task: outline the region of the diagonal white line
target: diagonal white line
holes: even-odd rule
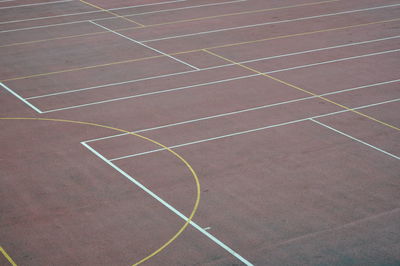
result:
[[[10,93],[23,102],[35,111],[39,113],[43,113],[43,112],[32,104],[30,103],[25,99],[11,89],[3,83],[0,82],[0,86],[1,86]]]
[[[349,138],[356,141],[369,147],[385,154],[398,160],[400,160],[400,157],[397,156],[391,153],[385,151],[375,146],[365,142],[350,135],[336,129],[321,122],[310,118],[309,120],[314,122],[320,125],[333,131]]]
[[[97,23],[92,21],[88,21],[91,23],[106,30],[122,37],[133,42],[145,47],[156,52],[172,59],[176,61],[192,68],[196,70],[200,70],[200,69],[175,57],[172,56],[161,51],[151,47],[141,42],[126,36],[108,28]]]
[[[145,186],[124,171],[102,155],[90,146],[84,142],[80,142],[84,146],[103,161],[114,169],[126,178],[159,202],[175,214],[182,219],[187,222],[189,219],[175,208]],[[251,263],[236,252],[218,239],[209,233],[201,227],[192,221],[190,221],[189,224],[199,231],[225,250],[238,259],[244,264],[249,266],[254,265]]]

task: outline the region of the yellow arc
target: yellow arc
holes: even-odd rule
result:
[[[195,181],[196,185],[196,198],[194,206],[187,220],[183,226],[166,242],[158,249],[139,261],[132,265],[135,266],[140,264],[148,260],[158,254],[179,237],[182,233],[188,226],[192,220],[198,208],[200,200],[200,185],[198,177],[192,166],[180,155],[171,149],[164,145],[156,141],[136,133],[121,129],[109,126],[88,122],[70,120],[47,118],[18,117],[0,117],[0,120],[36,120],[43,121],[60,122],[78,124],[92,126],[109,129],[129,134],[140,138],[153,143],[161,147],[171,153],[176,157],[182,162],[183,162],[190,172]]]

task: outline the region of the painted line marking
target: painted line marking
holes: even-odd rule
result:
[[[284,69],[278,70],[262,73],[262,72],[245,76],[243,76],[222,80],[187,86],[158,91],[141,94],[121,97],[100,101],[83,104],[65,107],[43,111],[41,112],[46,113],[55,112],[85,107],[95,105],[113,102],[118,101],[125,100],[147,96],[151,95],[160,94],[192,88],[210,85],[231,81],[236,80],[265,75],[296,69],[325,64],[348,60],[370,56],[374,56],[383,54],[399,52],[400,49],[393,50],[376,53],[360,56],[353,57],[350,59],[332,60],[325,63],[321,62],[308,65],[301,66]]]
[[[185,7],[168,9],[153,11],[137,13],[121,16],[124,17],[137,16],[150,14],[167,12],[202,7],[219,5],[232,3],[248,1],[249,0],[235,0],[231,1],[216,3]],[[39,17],[35,18],[19,20],[0,22],[0,24],[6,24],[22,22],[31,21],[42,20],[63,17],[81,15],[95,13],[100,13],[105,11],[99,10],[91,11],[75,13],[43,17]],[[136,8],[136,7],[152,5],[159,4],[163,4],[179,2],[185,2],[190,0],[179,0],[175,1],[171,1],[160,3],[147,4],[145,5],[129,6],[121,8],[117,8],[107,9],[111,11]],[[42,26],[49,27],[60,25],[66,25],[79,22],[88,22],[89,20],[77,20],[75,21],[57,24],[48,24]],[[117,17],[114,16],[110,17],[96,19],[92,19],[92,21],[98,21],[115,19]],[[16,28],[15,31],[29,29],[27,28]]]
[[[327,17],[360,12],[370,11],[387,8],[393,7],[400,6],[400,4],[392,4],[394,5],[389,5],[373,7],[369,8],[359,9],[346,11],[334,13],[330,13],[321,15],[305,17],[293,19],[262,23],[248,25],[228,28],[226,28],[195,33],[178,35],[155,39],[143,40],[144,43],[179,38],[191,36],[195,36],[200,35],[214,33],[218,32],[235,30],[261,26],[277,24],[293,22],[313,19]]]
[[[380,218],[389,214],[392,214],[399,211],[400,209],[400,208],[396,208],[388,211],[382,212],[378,214],[365,217],[339,226],[319,231],[315,232],[307,233],[303,235],[286,240],[283,241],[277,244],[272,245],[268,248],[274,248],[289,244],[294,242],[303,240],[309,238],[310,238],[326,233],[330,232],[334,232],[351,227],[358,225],[365,222]]]
[[[36,26],[21,28],[5,30],[0,31],[0,34],[3,33],[15,32],[20,31],[36,29],[59,26],[69,25],[83,23],[88,23],[91,21],[100,21],[113,19],[120,18],[126,18],[131,16],[135,16],[147,14],[158,13],[164,12],[164,9],[159,11],[146,12],[129,15],[122,16],[116,17],[117,16],[88,20],[78,20],[69,22],[57,23],[50,24],[46,25]],[[194,8],[206,6],[212,6],[240,2],[249,1],[247,0],[237,0],[231,1],[226,2],[209,4],[190,7],[190,8]],[[54,38],[59,39],[85,36],[89,36],[95,33],[86,33],[88,34],[74,35],[66,37]],[[152,25],[145,26],[135,27],[122,28],[121,30],[140,28],[149,27]],[[97,10],[95,11],[82,12],[82,14],[87,13],[92,13],[105,12],[102,10]],[[20,22],[17,20],[9,22],[0,22],[0,25],[15,22]],[[165,12],[169,11],[180,10],[178,8],[176,9],[170,9],[165,10]],[[31,43],[40,42],[43,40],[39,40],[31,42],[24,42],[27,43]],[[94,32],[97,34],[103,34],[107,31],[103,31],[101,32]],[[15,44],[9,44],[11,45],[0,46],[1,47],[13,46]],[[107,9],[110,10],[117,10],[121,8],[117,8],[115,9]],[[24,21],[34,20],[36,19],[28,19]],[[62,16],[69,16],[67,15],[59,15]],[[46,18],[52,18],[51,16]],[[53,40],[52,38],[48,40]],[[338,1],[340,0],[333,0]],[[189,0],[184,0],[187,1]],[[184,8],[179,8],[182,9]],[[121,29],[116,29],[119,30]]]
[[[168,146],[169,149],[173,149],[201,143],[232,137],[251,133],[272,128],[275,128],[288,125],[310,120],[310,119],[314,119],[328,116],[335,115],[347,112],[350,112],[350,110],[345,109],[338,111],[324,114],[305,118],[290,121],[276,124],[257,128],[243,131],[236,132],[229,134],[222,135],[210,138],[203,139],[195,141],[185,143],[172,146]],[[161,149],[156,149],[134,154],[118,157],[116,158],[108,159],[110,162],[139,156],[153,153],[163,151],[166,149],[160,148]],[[384,104],[396,102],[400,101],[400,98],[391,100],[362,106],[354,108],[352,110],[357,110]]]
[[[373,117],[357,111],[344,105],[317,94],[311,91],[295,85],[278,78],[272,76],[261,72],[253,68],[238,63],[227,58],[207,50],[203,50],[205,51],[212,55],[225,60],[232,63],[235,63],[245,69],[261,74],[269,79],[285,85],[292,88],[305,93],[309,95],[318,96],[318,98],[324,101],[345,109],[376,122],[396,130],[400,131],[400,128]]]
[[[11,89],[7,86],[4,83],[0,82],[0,86],[1,86],[10,93],[23,102],[35,111],[40,114],[43,113],[42,111],[30,103],[25,99]]]
[[[13,260],[7,253],[4,249],[4,248],[0,246],[0,251],[3,255],[8,261],[12,266],[17,266],[17,265]]]
[[[16,8],[24,7],[37,6],[41,5],[56,4],[60,3],[71,2],[76,1],[74,0],[63,0],[59,1],[55,1],[49,2],[37,3],[21,5],[11,6],[4,7],[0,7],[0,10]]]
[[[166,77],[174,76],[208,70],[226,67],[230,66],[234,66],[236,64],[231,63],[212,67],[203,68],[199,70],[193,70],[161,75],[144,78],[106,84],[90,87],[78,89],[64,91],[60,92],[28,97],[24,99],[34,99],[47,97],[59,95],[79,92],[89,90],[126,84],[149,80]],[[302,51],[298,52],[291,53],[272,56],[267,57],[248,60],[239,62],[242,64],[256,62],[266,60],[274,59],[296,55],[298,55],[327,50],[352,46],[388,40],[400,38],[400,35],[377,39],[365,41],[356,42],[352,43],[333,46]]]
[[[313,99],[318,98],[317,96],[309,96],[292,100],[275,103],[266,105],[249,108],[231,112],[217,114],[217,115],[203,117],[196,119],[188,120],[175,123],[168,124],[140,130],[132,131],[134,133],[138,133],[156,130],[166,128],[187,124],[193,123],[206,120],[229,116],[247,112],[252,111],[268,108],[281,105]],[[338,94],[357,90],[372,87],[399,82],[400,82],[400,78],[396,80],[394,80],[383,82],[377,83],[356,87],[331,92],[319,95],[320,96],[326,96]],[[127,135],[130,133],[124,133],[120,134],[117,134],[109,136],[98,138],[93,139],[85,141],[87,143],[118,137]]]
[[[365,142],[352,136],[334,128],[312,118],[309,119],[309,120],[324,127],[333,131],[349,138],[355,141],[365,145],[380,152],[385,154],[398,160],[400,160],[400,157],[397,156],[391,153],[385,151],[375,146]]]
[[[191,220],[190,220],[183,214],[176,209],[145,186],[124,171],[102,155],[89,145],[85,142],[81,142],[81,144],[103,161],[130,181],[136,185],[171,211],[186,222],[187,222],[191,225],[196,229],[209,238],[218,245],[224,249],[239,260],[246,265],[253,265],[248,261],[236,252],[222,242],[199,226]]]
[[[284,9],[321,4],[339,1],[343,0],[330,0],[326,1],[313,2],[297,5],[288,6],[273,8],[259,10],[240,12],[224,14],[220,15],[203,17],[191,19],[181,20],[162,23],[146,25],[142,27],[150,27],[180,23],[182,23],[194,21],[198,21],[221,17],[231,16],[254,13],[270,11]],[[247,0],[236,0],[234,1],[229,1],[220,3],[216,3],[205,5],[193,6],[190,8],[198,7],[219,5],[224,4],[228,4],[249,1]],[[163,9],[159,11],[147,12],[123,16],[125,17],[136,16],[164,12]],[[41,28],[44,27],[50,27],[55,26],[72,24],[77,22],[65,22],[67,23],[53,24],[41,26],[36,26]],[[0,33],[4,32],[8,32],[26,30],[34,29],[36,27],[31,27],[27,28],[22,28],[4,31],[0,31]],[[138,27],[125,27],[117,29],[119,31],[124,31],[134,29]],[[180,10],[184,8],[179,8],[175,9],[165,10],[165,12],[169,11]],[[112,17],[108,18],[104,18],[98,20],[112,19]],[[83,20],[81,22],[85,22],[88,20]],[[96,21],[95,19],[91,21]]]
[[[321,30],[306,32],[298,33],[267,38],[250,41],[234,43],[209,47],[179,52],[175,53],[171,53],[171,55],[178,55],[215,49],[222,48],[237,46],[241,45],[280,39],[309,35],[347,29],[372,25],[392,22],[399,21],[400,18],[396,18],[398,19],[385,20],[353,25],[341,27],[325,29]],[[51,75],[55,74],[78,71],[85,69],[89,69],[114,65],[123,64],[140,61],[148,60],[162,57],[161,55],[159,56],[147,57],[143,58],[126,60],[103,64],[89,66],[77,68],[68,69],[52,72],[43,73],[32,75],[19,77],[3,80],[1,82],[16,80],[25,79],[34,77]],[[104,32],[98,32],[97,33],[93,33],[90,35],[96,35]],[[66,39],[71,37],[64,37],[62,38],[55,38],[58,39]],[[5,45],[0,47],[5,47],[11,45]],[[85,36],[84,34],[79,36]]]
[[[91,3],[84,0],[79,0],[80,2],[92,7],[103,11],[115,16],[116,17],[120,18],[126,21],[131,22],[142,27],[144,25],[131,19],[121,16],[120,15],[108,10],[96,5]]]
[[[172,59],[176,61],[192,68],[196,70],[200,70],[200,69],[175,57],[172,56],[159,50],[142,43],[142,42],[136,40],[126,36],[108,28],[97,23],[92,21],[89,22],[97,26],[115,34],[128,40],[147,48],[160,54]]]

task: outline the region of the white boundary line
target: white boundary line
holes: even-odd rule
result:
[[[142,46],[156,52],[165,56],[178,62],[190,67],[191,68],[196,70],[200,70],[200,69],[175,57],[174,57],[159,50],[151,47],[141,42],[126,36],[108,28],[97,23],[92,21],[88,21],[91,23],[97,26],[115,34],[126,39]]]
[[[103,161],[126,178],[159,202],[175,214],[186,222],[189,220],[185,215],[180,212],[145,186],[124,171],[113,163],[111,162],[98,152],[90,146],[84,142],[81,142],[81,144]],[[209,233],[201,227],[192,221],[189,221],[189,224],[206,236],[214,242],[239,260],[246,265],[250,266],[254,264],[251,263],[225,244]]]
[[[127,17],[144,15],[149,14],[159,13],[194,8],[210,6],[225,4],[248,1],[246,0],[235,0],[231,1],[216,3],[193,6],[184,7],[168,9],[138,13],[131,14],[122,16],[120,17]],[[10,21],[0,22],[0,24],[7,24],[23,22],[40,20],[56,18],[62,17],[84,15],[94,13],[98,13],[105,12],[102,10],[97,10],[93,11],[89,11],[85,12],[74,13],[59,15],[26,19]],[[108,11],[112,11],[126,9],[133,9],[139,6],[129,6],[131,7],[118,8],[108,9]],[[108,20],[117,18],[114,16],[104,18],[92,19],[92,21]],[[179,2],[185,2],[190,0],[179,0],[175,1],[164,2],[163,4]],[[60,25],[67,25],[74,22],[85,22],[89,20],[81,20],[79,21],[74,21],[68,22]],[[55,24],[42,25],[50,27]],[[17,30],[22,30],[25,28],[14,29]],[[152,5],[154,4],[149,4]],[[59,25],[61,24],[56,24]]]
[[[121,16],[127,18],[129,17],[156,13],[167,12],[178,10],[201,7],[212,6],[242,2],[249,1],[247,0],[235,0],[223,2],[204,5],[200,5],[187,7],[183,8],[168,9],[155,11],[139,13]],[[43,28],[56,26],[69,25],[78,23],[82,23],[89,22],[89,18],[88,20],[80,20],[68,22],[60,23],[56,23],[39,26],[35,26],[22,28],[13,29],[0,31],[0,33],[4,33],[11,32],[29,30]],[[17,20],[13,21],[0,22],[0,25],[5,24],[35,20],[37,19],[26,19],[28,20],[20,21]],[[103,18],[93,19],[90,21],[100,21],[113,19],[117,19],[120,17],[109,17]],[[105,12],[102,10],[96,10],[94,11],[82,12],[81,14],[85,14],[96,13]],[[73,16],[69,14],[64,15],[58,15],[61,16]],[[43,19],[53,18],[51,17],[43,17]],[[115,9],[109,9],[109,11],[113,10],[117,10],[121,8]],[[190,1],[186,0],[184,1]],[[134,7],[129,7],[132,8]]]
[[[387,8],[393,7],[400,6],[400,4],[392,4],[394,5],[389,5],[373,7],[369,8],[359,9],[346,11],[334,13],[330,13],[321,15],[305,17],[293,19],[285,20],[270,22],[254,24],[242,26],[227,28],[220,29],[194,33],[171,36],[162,38],[152,39],[146,40],[142,40],[143,43],[152,42],[177,38],[200,35],[219,32],[226,31],[256,27],[276,24],[293,22],[312,19],[320,18],[339,15],[355,13],[360,12],[369,11]]]
[[[392,5],[388,5],[368,8],[346,11],[335,13],[331,13],[315,16],[298,18],[294,19],[263,23],[248,25],[221,29],[201,32],[174,36],[167,37],[155,39],[145,40],[141,40],[143,43],[148,42],[163,40],[184,37],[198,35],[218,32],[232,30],[261,26],[275,24],[292,22],[310,19],[339,15],[360,12],[373,10],[385,8],[392,7],[400,5],[400,4],[396,4]],[[8,30],[0,31],[0,33],[13,32],[13,31],[26,30],[35,29],[36,27],[30,27],[28,28],[19,29],[13,30]],[[61,23],[59,24],[53,24],[52,26],[64,25],[66,23]],[[69,22],[69,24],[78,23],[82,23],[80,22]],[[47,27],[49,26],[36,26],[39,28]]]
[[[41,3],[37,3],[21,5],[11,6],[4,7],[0,7],[0,10],[16,8],[24,7],[37,6],[41,5],[56,4],[60,3],[71,2],[76,1],[74,0],[62,0],[58,1],[46,2]]]
[[[175,145],[167,148],[171,149],[197,144],[226,138],[251,133],[263,130],[292,124],[310,120],[310,119],[314,119],[329,116],[338,114],[346,112],[350,112],[351,111],[346,109],[344,110],[338,111],[310,117],[305,118],[286,122],[267,126],[257,128],[233,133],[214,137],[181,144]],[[111,159],[107,159],[111,162],[124,159],[135,157],[143,155],[157,152],[166,150],[163,148],[159,148],[161,149],[156,149],[144,152],[124,156]],[[395,99],[383,102],[352,108],[354,110],[362,109],[383,104],[395,102],[400,101],[400,98]]]
[[[315,98],[338,94],[366,88],[384,85],[393,83],[400,82],[400,78],[396,80],[394,80],[383,82],[366,85],[357,87],[340,90],[323,94],[316,96],[310,96],[296,99],[287,101],[281,102],[260,106],[249,108],[231,112],[223,113],[211,116],[204,117],[196,119],[188,120],[180,122],[158,126],[150,128],[140,130],[132,131],[134,133],[139,133],[161,129],[181,125],[212,119],[228,116],[234,115],[251,111],[254,111],[281,105],[313,99]],[[128,133],[122,133],[120,134],[113,135],[94,139],[84,141],[88,143],[117,137],[128,135]]]
[[[0,86],[1,86],[5,89],[10,93],[23,102],[35,111],[41,114],[42,113],[43,113],[42,111],[30,103],[25,99],[15,92],[8,87],[4,84],[0,82]]]
[[[193,70],[168,74],[161,75],[144,78],[113,83],[84,88],[65,91],[60,92],[41,95],[29,97],[25,99],[34,99],[47,97],[59,95],[79,92],[94,89],[126,84],[149,80],[166,77],[174,76],[196,72],[200,71],[204,71],[231,66],[233,66],[236,64],[231,63],[212,67],[203,68],[199,70]],[[327,50],[346,47],[376,42],[383,41],[400,38],[400,34],[396,36],[394,36],[377,39],[357,42],[339,45],[302,51],[266,57],[262,58],[254,59],[238,62],[239,64],[243,64],[261,61],[266,60],[274,59],[296,55],[298,55]]]
[[[48,113],[66,110],[80,108],[95,105],[124,100],[146,96],[163,93],[182,90],[197,87],[210,85],[236,80],[257,76],[261,76],[261,74],[255,74],[222,80],[205,83],[170,89],[165,90],[146,93],[144,94],[128,96],[116,98],[100,101],[83,104],[72,106],[54,109],[43,111],[43,113]],[[307,65],[294,67],[272,71],[266,72],[263,74],[271,74],[291,70],[313,66],[343,61],[370,56],[380,55],[390,53],[399,52],[400,49],[391,50],[377,53],[364,55],[352,57],[350,58],[333,60],[325,62],[316,63]]]
[[[400,160],[400,157],[397,156],[391,153],[385,151],[375,146],[365,142],[352,136],[345,133],[327,125],[312,118],[309,119],[309,120],[324,127],[329,129],[333,131],[349,138],[356,141],[369,147],[385,154],[394,158],[398,160]]]

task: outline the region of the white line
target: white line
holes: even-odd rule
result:
[[[43,113],[43,112],[33,105],[26,100],[18,94],[12,90],[4,84],[0,82],[0,86],[1,86],[5,89],[10,93],[19,99],[27,105],[34,110],[39,113]]]
[[[46,25],[42,25],[44,26],[37,26],[29,27],[21,29],[16,29],[6,30],[0,31],[0,33],[6,33],[19,31],[23,30],[27,30],[43,28],[50,27]],[[69,26],[71,24],[88,23],[90,22],[86,21],[82,21],[84,22],[79,21],[73,22],[68,22]],[[66,25],[66,23],[61,23],[57,24],[52,24],[52,26],[55,26]]]
[[[90,20],[79,20],[75,21],[59,23],[55,23],[46,25],[21,28],[6,30],[0,31],[0,33],[4,33],[20,31],[36,29],[43,28],[58,26],[69,25],[73,24],[89,22]],[[165,12],[163,11],[165,10],[161,10],[157,11],[151,12],[138,13],[130,15],[120,16],[122,17],[126,17],[137,16],[147,14]],[[208,4],[207,6],[213,6],[217,5],[233,3],[246,1],[248,0],[237,0],[233,1],[229,1],[220,3]],[[91,21],[99,21],[113,19],[117,19],[117,17],[113,16],[115,17],[109,17],[96,19],[92,19]],[[83,14],[95,13],[104,12],[103,10],[95,10],[97,11],[80,12]],[[19,22],[17,19],[16,21],[12,21],[0,22],[0,24],[5,24],[15,22]],[[206,6],[207,5],[200,5],[198,6],[193,6],[193,8]],[[169,11],[174,11],[174,9],[168,9],[164,11],[166,12]],[[59,15],[60,17],[63,16],[71,16],[68,14],[64,15]],[[117,10],[121,8],[117,8],[115,9],[109,9],[110,11],[113,10]],[[32,20],[37,20],[35,19],[29,19],[25,21]],[[51,17],[44,17],[47,18],[53,18]],[[187,1],[189,0],[184,0]],[[180,9],[175,9],[178,10]]]
[[[346,109],[340,111],[309,117],[305,118],[272,125],[262,127],[233,133],[219,136],[200,140],[195,141],[176,145],[167,148],[172,149],[191,145],[196,144],[202,143],[210,141],[222,139],[235,136],[242,135],[259,131],[272,128],[288,125],[305,121],[312,119],[319,118],[342,113],[351,111]],[[156,149],[148,151],[130,155],[122,156],[117,158],[109,159],[110,162],[139,156],[143,155],[157,152],[165,150],[164,148],[159,148],[161,149]],[[370,107],[388,103],[400,101],[400,97],[396,99],[387,101],[363,106],[354,108],[351,110],[356,110]]]
[[[122,97],[84,104],[66,107],[55,109],[44,111],[42,113],[47,113],[65,110],[73,109],[90,106],[100,104],[129,99],[158,94],[169,92],[182,90],[190,88],[205,86],[235,80],[258,76],[262,76],[259,73],[250,75],[232,78],[229,79],[216,81],[188,86],[176,88],[164,90],[152,92],[136,95]],[[331,60],[331,61],[316,63],[308,65],[301,66],[284,69],[266,72],[263,74],[269,74],[286,71],[296,69],[325,64],[342,61],[350,60],[350,58],[345,58],[343,59]],[[400,49],[393,50],[376,53],[358,56],[352,57],[351,58],[352,59],[384,54],[400,51]]]
[[[151,47],[141,42],[126,36],[108,28],[97,23],[92,21],[88,21],[91,23],[97,26],[115,34],[128,40],[145,47],[151,50],[170,58],[178,62],[197,70],[201,70],[200,69],[175,57],[172,56],[161,51]]]
[[[248,0],[235,0],[233,1],[229,1],[217,3],[207,4],[202,5],[192,6],[177,8],[168,9],[153,11],[138,13],[131,14],[122,16],[120,17],[127,17],[144,15],[158,13],[174,11],[185,9],[188,9],[202,7],[219,5],[246,1]],[[102,10],[95,10],[93,11],[81,12],[77,13],[73,13],[53,16],[41,17],[26,19],[0,22],[0,26],[2,24],[18,23],[19,22],[33,21],[47,19],[62,17],[82,15],[86,14],[106,12]],[[87,22],[90,20],[82,20],[78,21],[67,22],[58,24],[49,24],[38,27],[50,27],[58,25],[67,25],[72,23],[83,22]],[[108,11],[120,10],[125,9],[131,9],[139,6],[128,6],[128,7],[108,9]],[[97,21],[115,19],[117,18],[114,16],[104,18],[92,19],[92,21]],[[178,0],[160,3],[156,4],[162,4],[178,2],[185,2],[189,0]],[[28,29],[32,29],[32,27],[28,28],[22,28],[14,29],[15,31]],[[154,5],[153,3],[149,5]]]
[[[145,129],[133,131],[133,133],[139,133],[161,129],[181,125],[212,119],[228,116],[234,115],[247,112],[268,108],[281,105],[313,99],[315,98],[338,94],[345,92],[348,92],[366,88],[389,84],[393,83],[400,82],[400,78],[396,80],[394,80],[383,82],[377,83],[356,87],[335,91],[323,94],[316,96],[310,96],[282,102],[260,106],[244,109],[236,111],[218,114],[216,115],[199,118],[175,123],[163,125]],[[93,139],[85,141],[86,143],[113,138],[121,136],[128,135],[128,133],[121,133],[123,134],[118,134],[100,138]]]
[[[155,76],[138,79],[119,82],[106,84],[90,87],[78,89],[59,92],[29,97],[25,99],[34,99],[47,97],[59,95],[79,92],[89,90],[113,86],[126,84],[149,80],[166,77],[174,76],[196,72],[203,71],[237,65],[232,63],[227,64],[216,66],[211,67],[203,68],[199,70],[193,70]],[[239,64],[243,64],[261,61],[280,58],[285,57],[304,54],[321,51],[352,46],[382,41],[400,38],[400,35],[394,36],[383,38],[365,41],[357,42],[346,44],[308,50],[297,52],[267,57],[249,60],[238,62]],[[248,75],[243,77],[249,77]]]
[[[348,14],[359,12],[369,11],[374,10],[386,8],[400,6],[400,4],[394,4],[392,5],[388,5],[361,9],[346,11],[334,13],[330,13],[321,15],[305,17],[293,19],[262,23],[235,27],[207,31],[195,33],[187,34],[172,36],[161,38],[145,40],[142,41],[143,43],[152,42],[171,39],[199,35],[219,32],[226,31],[256,27],[283,23],[293,22],[312,19],[326,17],[339,15]]]
[[[247,0],[232,0],[234,1],[229,1],[214,3],[198,5],[196,5],[185,7],[176,8],[168,9],[153,11],[139,13],[133,14],[125,15],[125,17],[138,16],[152,14],[161,13],[166,12],[183,10],[195,8],[222,5],[249,1]],[[108,17],[110,18],[106,18],[98,19],[99,20],[104,20],[115,19],[115,17]]]
[[[0,7],[0,10],[7,9],[15,8],[26,7],[33,6],[44,5],[60,3],[71,2],[76,0],[62,0],[60,1],[47,2],[41,3],[37,3],[21,5],[11,6],[4,7]]]
[[[216,84],[225,82],[230,81],[237,80],[249,77],[253,77],[261,75],[259,74],[252,74],[252,75],[241,77],[232,78],[224,80],[215,81],[206,83],[187,86],[183,87],[175,88],[165,90],[146,93],[144,94],[128,96],[101,101],[84,104],[67,107],[56,109],[49,110],[42,112],[45,113],[55,112],[59,111],[73,109],[84,107],[101,104],[124,100],[135,98],[152,95],[164,93],[169,92],[182,90],[190,88]]]
[[[86,143],[82,142],[80,143],[84,146],[99,158],[118,172],[126,178],[159,202],[175,214],[182,219],[187,222],[189,219],[171,205],[157,195],[145,186],[124,171],[117,166],[111,162],[98,152]],[[239,260],[246,265],[253,265],[248,261],[236,252],[209,233],[192,221],[189,221],[190,225],[191,225],[196,229],[205,235],[218,245],[224,249]]]
[[[299,66],[288,68],[267,72],[264,74],[272,74],[274,73],[286,71],[298,69],[320,65],[332,63],[346,61],[361,58],[373,56],[377,55],[381,55],[389,53],[399,52],[400,50],[400,49],[395,49],[391,50],[373,53],[362,55],[345,58],[344,58],[333,60],[322,62],[305,65],[303,66]]]
[[[385,154],[394,158],[398,160],[400,160],[400,157],[385,151],[377,147],[363,141],[345,133],[327,125],[311,118],[309,120],[314,122],[320,125],[333,131],[349,138],[367,146]]]

